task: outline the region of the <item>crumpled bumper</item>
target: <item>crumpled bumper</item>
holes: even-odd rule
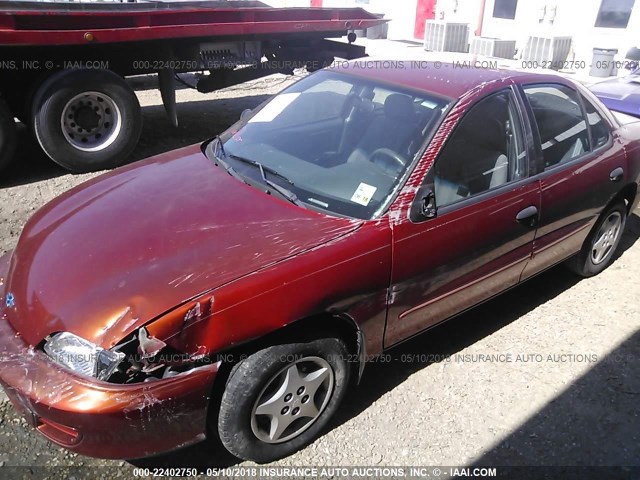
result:
[[[114,384],[76,375],[55,364],[42,352],[26,344],[9,323],[4,315],[0,315],[0,383],[14,405],[38,431],[54,442],[80,454],[104,458],[139,458],[172,450],[205,439],[208,402],[219,364],[203,366],[167,379],[126,385]],[[4,297],[0,313],[4,306]]]
[[[211,388],[218,369],[218,364],[207,365],[174,377],[158,381],[126,385],[112,384],[74,375],[53,364],[45,354],[25,345],[5,319],[0,319],[0,383],[16,408],[26,417],[27,421],[49,439],[80,454],[104,458],[139,458],[179,448],[205,438],[207,409]]]

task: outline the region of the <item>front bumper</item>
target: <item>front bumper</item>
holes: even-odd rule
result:
[[[104,458],[139,458],[172,450],[205,439],[208,401],[219,364],[207,365],[168,379],[128,385],[113,384],[75,375],[52,362],[44,353],[26,345],[5,318],[0,318],[0,382],[13,404],[38,431],[54,442],[80,454]]]

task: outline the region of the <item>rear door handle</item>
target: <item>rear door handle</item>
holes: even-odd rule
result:
[[[624,175],[624,171],[622,167],[619,167],[610,172],[610,180],[614,182],[618,182],[622,180]]]
[[[532,227],[536,226],[538,217],[538,211],[537,207],[533,206],[529,206],[519,212],[516,216],[517,221],[526,225]]]

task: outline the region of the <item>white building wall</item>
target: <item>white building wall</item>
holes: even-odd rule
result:
[[[415,27],[417,0],[370,0],[370,5],[368,10],[375,13],[384,13],[386,18],[391,19],[388,29],[388,38],[400,40],[413,40]]]
[[[516,40],[520,49],[524,46],[528,35],[541,35],[572,36],[574,60],[590,63],[593,48],[616,48],[620,51],[617,59],[622,60],[628,49],[633,46],[640,46],[640,0],[636,2],[627,29],[594,27],[601,0],[558,0],[554,1],[542,0],[518,0],[515,20],[493,18],[493,11],[495,0],[486,0],[486,5],[482,36],[509,40]]]
[[[572,36],[573,43],[572,59],[590,63],[593,48],[616,48],[620,51],[617,60],[622,60],[627,50],[633,46],[640,46],[640,0],[636,1],[627,29],[605,28],[595,28],[595,23],[601,0],[519,0],[514,20],[493,17],[493,12],[495,0],[486,0],[483,22],[482,36],[509,40],[516,40],[518,49],[522,51],[529,35],[541,35]],[[373,13],[382,13],[391,20],[388,32],[389,39],[404,40],[413,39],[417,0],[324,0],[323,6],[328,8],[341,7],[361,7]],[[453,22],[469,23],[472,36],[478,27],[482,0],[438,0],[436,7],[436,19],[442,19]],[[268,4],[278,7],[308,7],[311,0],[265,0]]]
[[[479,21],[481,6],[481,0],[438,0],[436,6],[436,19],[457,23],[469,23],[471,34],[475,31],[478,25]]]

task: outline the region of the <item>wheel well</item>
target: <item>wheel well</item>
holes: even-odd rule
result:
[[[358,359],[364,351],[364,338],[357,324],[349,317],[345,315],[329,313],[323,313],[298,320],[256,339],[221,353],[220,357],[222,362],[215,381],[214,381],[208,407],[207,419],[208,435],[217,439],[217,415],[226,383],[237,365],[246,357],[264,348],[277,344],[296,342],[304,342],[323,337],[336,337],[344,341],[349,353]],[[358,383],[363,368],[362,359],[354,364],[352,383]]]
[[[340,314],[324,313],[307,317],[293,322],[285,326],[256,339],[234,348],[231,352],[243,355],[249,355],[257,351],[272,345],[295,342],[305,342],[324,337],[335,337],[344,341],[350,354],[356,355],[360,353],[362,339],[360,330],[355,322],[350,317]]]
[[[26,72],[21,72],[20,74],[0,86],[0,96],[3,96],[5,100],[9,105],[14,115],[22,122],[27,124],[30,122],[31,100],[39,85],[48,78],[51,72],[36,73]]]
[[[633,205],[636,198],[638,187],[637,183],[630,183],[623,188],[610,203],[607,207],[620,200],[624,200],[626,204],[627,208],[627,215],[631,214],[631,209]]]
[[[349,363],[354,365],[353,377],[354,381],[358,382],[364,366],[361,356],[364,352],[364,338],[357,324],[349,317],[338,314],[326,313],[300,319],[265,335],[215,355],[222,362],[219,373],[224,378],[223,382],[226,383],[228,376],[243,359],[256,352],[270,346],[287,343],[306,342],[320,338],[333,337],[343,340],[351,357]],[[357,363],[352,361],[358,359]]]

